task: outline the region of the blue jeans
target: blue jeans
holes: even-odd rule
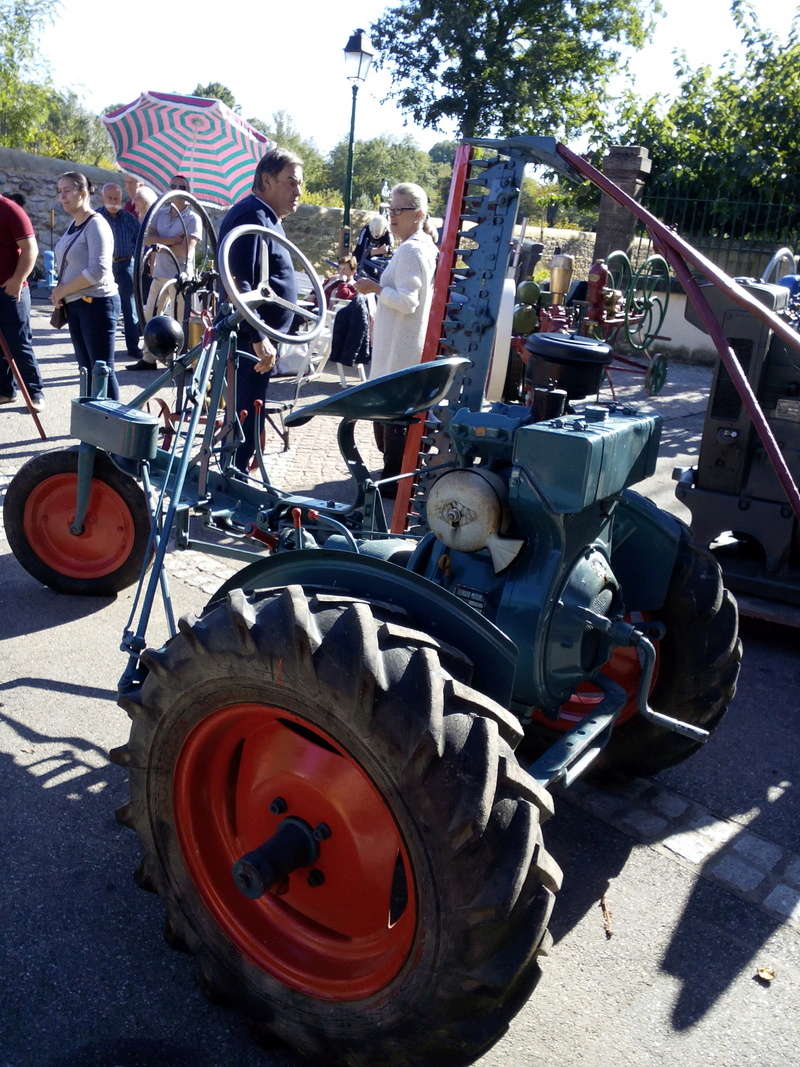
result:
[[[30,322],[31,297],[29,289],[26,284],[21,291],[20,298],[17,302],[0,288],[0,328],[22,379],[31,394],[40,394],[43,390],[42,380],[33,349]],[[0,351],[0,395],[14,397],[16,390],[16,385],[10,368]]]
[[[69,332],[79,367],[88,371],[90,388],[92,371],[95,362],[104,361],[108,364],[110,373],[107,392],[108,398],[119,400],[119,389],[114,367],[116,323],[120,313],[120,301],[118,295],[106,297],[93,297],[91,301],[80,298],[66,303]]]
[[[239,411],[247,410],[248,414],[243,424],[244,440],[237,448],[234,461],[237,469],[246,473],[256,451],[256,424],[254,403],[256,399],[266,400],[271,373],[259,374],[254,369],[254,365],[249,361],[241,360],[238,367],[236,384],[237,388],[237,407]],[[252,348],[247,346],[248,351],[252,353]]]
[[[117,261],[112,264],[114,278],[118,286],[122,312],[125,340],[128,356],[133,359],[138,359],[140,355],[138,345],[141,333],[133,292],[133,259]]]

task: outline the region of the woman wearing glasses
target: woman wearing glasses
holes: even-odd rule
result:
[[[107,220],[92,210],[90,198],[92,188],[84,174],[68,171],[57,180],[58,201],[73,221],[56,244],[55,253],[59,276],[58,284],[52,291],[53,307],[64,306],[71,340],[79,367],[88,371],[90,387],[92,370],[96,362],[105,361],[109,368],[107,396],[115,400],[119,399],[119,390],[114,367],[116,323],[120,314],[120,301],[112,267],[114,238]]]
[[[373,331],[370,380],[418,363],[421,357],[430,308],[437,250],[433,240],[424,229],[427,218],[428,202],[426,192],[414,183],[400,183],[391,190],[389,214],[391,232],[397,243],[397,247],[378,283],[364,277],[357,282],[358,293],[377,293],[377,303]],[[403,427],[388,426],[378,443],[384,454],[383,477],[393,477],[399,473],[405,436]],[[382,428],[376,423],[376,438]]]

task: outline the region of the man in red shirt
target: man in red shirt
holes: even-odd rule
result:
[[[0,194],[0,328],[19,372],[29,392],[35,411],[41,411],[44,403],[42,380],[33,350],[30,323],[31,300],[27,280],[36,262],[38,247],[32,224],[26,212],[18,204]],[[9,365],[5,358],[0,358],[0,404],[14,403],[16,384]]]

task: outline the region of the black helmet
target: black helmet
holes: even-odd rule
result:
[[[157,358],[165,361],[173,357],[181,351],[184,341],[183,329],[177,320],[167,315],[159,315],[152,318],[145,327],[143,337],[144,343],[149,352]]]

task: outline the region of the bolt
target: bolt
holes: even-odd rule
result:
[[[331,836],[332,832],[329,826],[326,823],[322,822],[314,828],[313,833],[315,840],[320,841],[326,840]]]
[[[287,809],[288,805],[283,797],[278,796],[272,800],[269,806],[269,809],[272,814],[279,815],[284,813]]]
[[[323,872],[317,868],[313,868],[308,875],[308,885],[313,888],[321,886],[325,881],[325,877]]]

